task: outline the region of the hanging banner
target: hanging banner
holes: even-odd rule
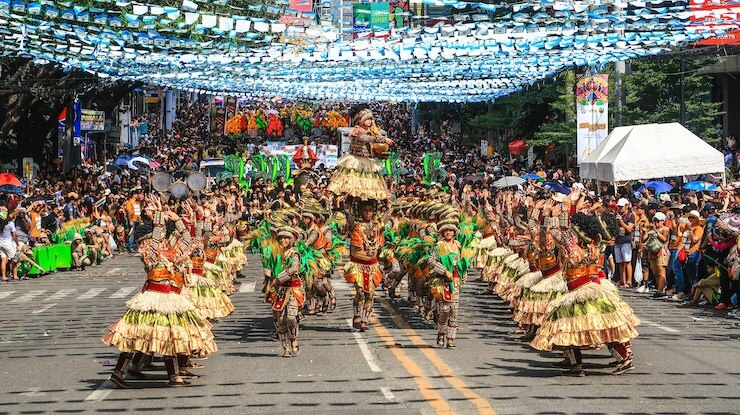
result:
[[[105,112],[101,111],[97,111],[88,109],[82,109],[81,114],[80,129],[84,131],[105,131]]]
[[[223,134],[225,127],[225,109],[223,105],[223,97],[213,97],[213,105],[210,106],[211,116],[210,115],[211,128],[211,132],[219,134]]]
[[[236,115],[237,107],[237,98],[234,96],[227,96],[225,99],[225,120],[229,120]],[[224,128],[223,133],[226,134],[226,124],[224,121]]]
[[[608,135],[608,75],[603,74],[591,75],[579,75],[576,84],[577,130],[577,162],[580,164],[584,157],[591,153]]]
[[[73,146],[79,146],[81,142],[81,118],[82,110],[80,101],[76,99],[73,106],[74,111],[73,126]]]
[[[487,156],[488,154],[488,140],[486,139],[481,139],[480,142],[480,155],[483,156]]]

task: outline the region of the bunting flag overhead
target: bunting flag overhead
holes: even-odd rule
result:
[[[67,69],[80,69],[106,79],[138,81],[167,88],[254,98],[280,97],[293,100],[378,101],[434,101],[457,102],[490,101],[557,74],[563,68],[575,66],[599,68],[611,62],[664,53],[701,40],[718,37],[739,28],[740,0],[724,0],[708,9],[699,1],[526,0],[508,4],[491,4],[453,0],[411,0],[415,3],[445,7],[449,16],[435,17],[435,25],[416,27],[390,25],[381,32],[362,32],[362,37],[345,42],[338,27],[318,23],[312,13],[292,9],[288,0],[261,3],[249,0],[221,0],[215,1],[167,0],[140,2],[121,0],[42,0],[35,2],[0,0],[0,50],[4,56],[28,57],[39,63],[55,62]]]

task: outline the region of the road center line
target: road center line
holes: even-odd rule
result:
[[[476,393],[460,378],[453,371],[439,356],[434,349],[429,346],[418,334],[414,329],[410,327],[396,311],[385,298],[380,298],[379,302],[384,309],[390,314],[393,321],[402,330],[415,346],[418,346],[420,350],[435,367],[440,373],[447,383],[457,390],[471,403],[477,408],[479,414],[486,415],[496,415],[496,412],[488,401]]]
[[[360,333],[352,331],[352,333],[358,345],[363,356],[368,364],[370,368],[373,372],[381,372],[381,369],[377,363],[375,358],[369,348],[365,340]],[[352,319],[349,318],[346,320],[350,328],[352,326]]]
[[[429,379],[425,375],[422,369],[397,345],[395,340],[387,329],[380,323],[376,317],[372,317],[372,324],[377,336],[383,341],[394,356],[402,365],[407,372],[411,375],[419,390],[422,396],[438,415],[454,415],[455,413],[448,403],[443,399]]]
[[[115,384],[109,379],[106,379],[99,387],[87,397],[85,398],[84,402],[95,402],[104,400],[115,388]]]
[[[33,314],[38,314],[48,310],[56,305],[56,303],[50,303],[52,304],[48,304],[42,308],[37,310],[33,311]]]
[[[675,329],[665,326],[662,325],[658,323],[643,319],[641,319],[642,322],[650,326],[660,329],[669,333],[680,333],[680,330]]]
[[[381,387],[380,389],[382,393],[387,400],[391,401],[395,400],[395,396],[390,387]]]
[[[115,268],[113,268],[107,272],[106,271],[106,275],[112,275],[118,271],[119,271],[122,269],[118,267]]]

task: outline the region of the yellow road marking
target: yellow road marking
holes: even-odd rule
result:
[[[477,408],[479,414],[484,415],[496,415],[495,411],[488,401],[469,388],[439,356],[434,349],[429,346],[416,332],[414,329],[409,326],[390,304],[387,299],[379,298],[378,300],[381,305],[390,315],[396,326],[403,330],[406,335],[415,346],[420,346],[419,348],[423,354],[427,357],[451,386],[457,390],[471,403]]]
[[[438,415],[454,415],[455,413],[449,405],[436,390],[429,379],[425,375],[420,367],[402,350],[397,346],[395,340],[387,329],[380,323],[376,317],[372,317],[372,324],[378,337],[386,344],[394,356],[402,365],[407,372],[412,376],[414,381],[417,385],[421,394]]]

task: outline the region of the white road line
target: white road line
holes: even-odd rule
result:
[[[108,379],[101,384],[98,388],[87,397],[85,398],[84,402],[95,402],[104,400],[115,388],[115,384]]]
[[[256,283],[257,282],[249,282],[245,283],[242,283],[239,289],[240,294],[241,293],[250,293],[255,291]]]
[[[57,292],[46,299],[46,301],[59,300],[64,298],[68,296],[76,291],[76,289],[62,289]]]
[[[3,291],[5,292],[0,292],[0,299],[3,299],[8,297],[14,293],[16,292],[14,291]]]
[[[123,298],[127,296],[133,291],[137,288],[132,286],[133,287],[123,287],[121,288],[109,297],[109,298],[113,299],[114,298]]]
[[[380,389],[382,393],[387,400],[392,401],[395,399],[395,396],[390,387],[381,387]]]
[[[38,314],[48,310],[56,305],[56,303],[52,303],[50,304],[49,304],[40,309],[33,311],[33,314]]]
[[[370,367],[371,371],[376,372],[381,372],[381,369],[378,364],[375,358],[369,348],[365,340],[360,333],[352,331],[352,333],[360,349],[362,354]],[[351,328],[352,326],[352,319],[347,319],[346,321]]]
[[[76,300],[82,300],[91,299],[95,297],[107,289],[105,288],[92,288],[87,291],[76,298]]]
[[[33,290],[19,297],[18,297],[11,301],[11,303],[23,303],[27,302],[40,295],[44,293],[47,290]]]
[[[107,272],[106,271],[106,275],[111,275],[122,269],[117,267],[115,268],[113,268]]]
[[[680,333],[680,330],[675,329],[661,325],[661,324],[650,321],[643,319],[641,319],[642,322],[650,326],[660,329],[669,333]]]

